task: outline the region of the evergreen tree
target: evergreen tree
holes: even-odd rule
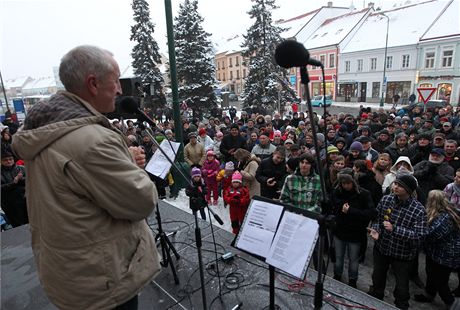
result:
[[[217,105],[217,101],[213,86],[216,84],[215,75],[214,57],[212,49],[212,44],[209,40],[210,34],[204,31],[202,25],[203,19],[198,12],[198,0],[185,0],[180,6],[178,15],[175,19],[175,38],[177,69],[177,74],[179,86],[179,97],[187,103],[188,107],[193,109],[194,117],[201,118],[204,111],[208,111]]]
[[[150,19],[149,3],[145,0],[133,0],[132,6],[135,24],[131,29],[131,35],[130,40],[137,42],[132,51],[131,55],[133,59],[132,64],[135,76],[140,77],[144,87],[147,91],[145,104],[152,108],[154,103],[158,106],[163,106],[166,102],[163,90],[163,85],[164,81],[161,73],[156,64],[161,64],[161,59],[157,42],[153,37],[154,29],[154,25]],[[150,85],[153,85],[154,91],[150,93],[151,88]]]
[[[249,12],[250,18],[254,20],[254,24],[249,28],[246,35],[244,35],[243,49],[243,56],[249,63],[249,70],[245,84],[243,109],[254,105],[263,110],[273,110],[278,109],[278,104],[280,99],[283,106],[285,102],[295,100],[296,96],[294,91],[290,88],[287,76],[287,71],[275,63],[274,58],[275,47],[282,41],[280,34],[285,30],[273,24],[272,15],[272,10],[278,8],[275,4],[275,0],[253,0],[254,4]]]

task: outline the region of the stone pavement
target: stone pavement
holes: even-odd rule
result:
[[[369,238],[366,256],[364,263],[359,266],[359,276],[357,285],[359,290],[367,293],[372,282],[371,278],[373,267],[373,258],[372,253],[374,242]],[[423,290],[419,288],[412,282],[410,282],[410,292],[411,296],[410,305],[411,305],[410,309],[425,310],[442,310],[446,309],[441,299],[437,295],[433,303],[420,303],[413,300],[413,296],[422,292]],[[384,300],[390,304],[393,304],[394,300],[393,295],[393,290],[395,286],[395,280],[392,272],[390,269],[387,279],[387,286],[385,292],[385,298]],[[426,284],[425,261],[425,254],[421,253],[419,256],[419,274],[422,281]],[[453,289],[457,287],[458,283],[458,279],[456,274],[452,274],[450,278],[450,288]],[[348,266],[345,261],[343,279],[341,280],[345,283],[348,283],[347,271]],[[333,263],[330,261],[328,269],[328,275],[333,276]]]

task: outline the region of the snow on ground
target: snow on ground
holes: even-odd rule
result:
[[[221,218],[224,223],[225,224],[221,226],[212,216],[212,223],[216,226],[232,233],[230,217],[229,214],[229,207],[224,207],[223,203],[223,199],[219,196],[218,206],[210,205],[209,207],[213,211]],[[187,197],[185,193],[185,189],[182,189],[179,193],[178,197],[175,199],[167,198],[163,200],[177,208],[192,214],[192,210],[189,206],[189,197]],[[208,212],[206,209],[206,214],[208,218]],[[209,221],[209,219],[206,220]],[[200,219],[200,214],[199,217]]]

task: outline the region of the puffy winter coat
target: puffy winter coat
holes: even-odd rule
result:
[[[224,201],[232,207],[248,207],[250,200],[249,196],[249,192],[246,186],[241,186],[238,188],[230,187],[225,191],[224,192]]]
[[[206,185],[210,185],[218,183],[217,182],[216,178],[219,172],[220,168],[220,164],[218,160],[215,159],[211,161],[206,160],[203,164],[201,171],[202,171],[202,175]]]
[[[132,298],[160,272],[159,258],[152,233],[144,219],[153,211],[157,201],[156,189],[146,172],[136,165],[121,134],[112,128],[107,118],[99,113],[88,103],[68,92],[59,92],[47,101],[35,105],[29,112],[22,130],[16,132],[13,147],[18,155],[25,160],[27,176],[26,191],[33,251],[40,280],[49,299],[60,309],[112,309]]]

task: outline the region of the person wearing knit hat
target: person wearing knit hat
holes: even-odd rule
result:
[[[235,167],[233,162],[229,161],[223,167],[219,172],[216,177],[216,181],[221,183],[221,187],[222,193],[231,186],[232,178],[233,172],[234,174]],[[224,207],[228,206],[227,205],[227,204],[224,199]]]
[[[235,235],[238,234],[240,228],[242,224],[248,207],[250,202],[249,191],[247,187],[243,185],[241,172],[235,171],[232,176],[231,188],[230,187],[224,191],[224,200],[230,207],[230,217],[231,221],[232,231]]]
[[[341,281],[345,257],[348,247],[348,266],[348,282],[350,286],[357,288],[359,261],[361,257],[361,248],[365,246],[362,241],[366,239],[367,228],[369,221],[376,217],[375,207],[372,201],[370,192],[360,187],[356,182],[351,168],[343,168],[337,175],[337,184],[332,193],[332,214],[334,214],[336,219],[336,224],[333,231],[335,253],[336,259],[334,263],[334,279]]]
[[[230,161],[237,162],[233,155],[236,150],[240,148],[247,149],[247,144],[246,139],[240,135],[239,128],[237,124],[231,124],[230,134],[225,135],[222,140],[220,147],[220,152],[222,153],[224,161],[226,162]]]
[[[201,169],[204,181],[207,188],[206,200],[209,205],[211,202],[211,193],[213,197],[213,204],[216,205],[218,204],[218,187],[217,176],[220,170],[220,165],[219,161],[215,157],[215,153],[210,149],[207,153],[206,159],[203,164],[202,169]]]
[[[425,208],[412,194],[417,187],[417,182],[414,177],[409,174],[398,174],[392,185],[392,193],[383,197],[380,201],[377,207],[377,216],[372,222],[368,230],[371,237],[374,241],[374,265],[372,277],[372,287],[368,294],[382,300],[385,294],[387,274],[390,267],[394,271],[396,283],[393,294],[396,307],[402,309],[409,309],[410,292],[409,291],[409,283],[410,273],[415,260],[419,254],[418,250],[421,243],[428,231],[427,220],[427,216]]]
[[[293,173],[298,168],[299,162],[299,160],[300,159],[291,157],[291,158],[288,159],[286,163],[287,172],[289,173]]]
[[[363,147],[361,142],[357,141],[354,141],[350,146],[350,151],[356,151],[360,152],[363,151]]]
[[[186,194],[190,199],[189,203],[191,209],[195,211],[199,210],[202,219],[206,221],[206,214],[204,210],[207,204],[205,197],[207,193],[206,188],[202,179],[202,171],[197,167],[193,167],[191,170],[191,183],[186,188]]]

